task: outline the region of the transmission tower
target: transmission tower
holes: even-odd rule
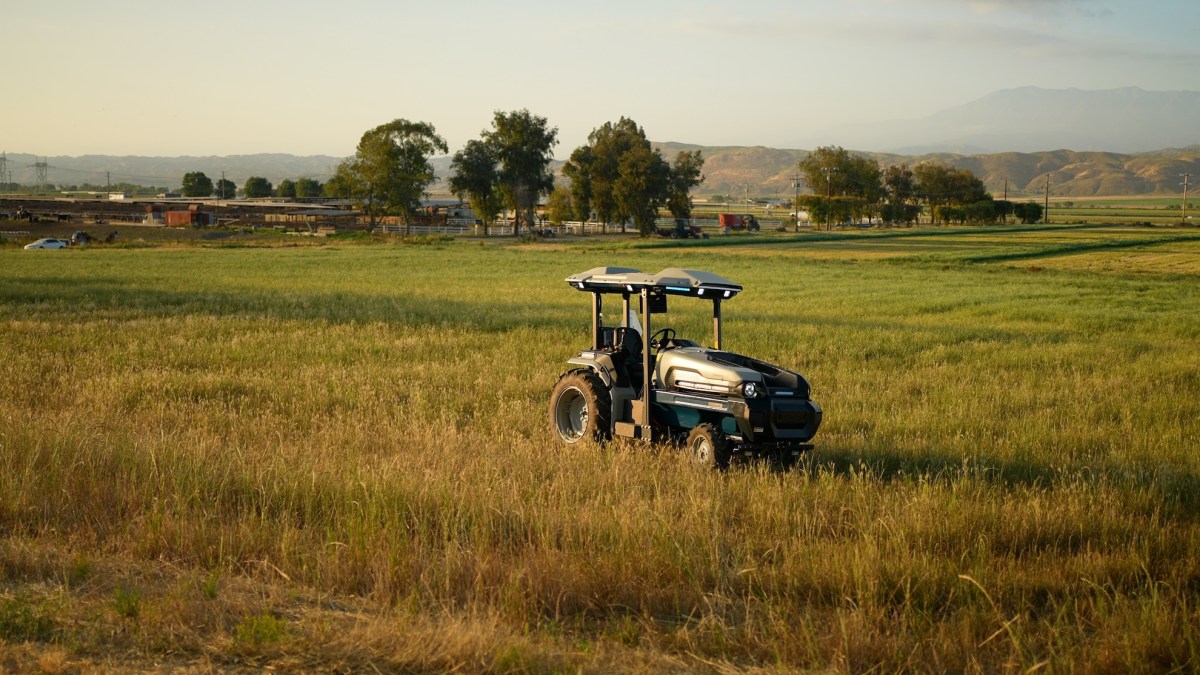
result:
[[[35,168],[39,192],[46,192],[47,174],[49,166],[44,157],[41,162],[35,162],[33,166]]]

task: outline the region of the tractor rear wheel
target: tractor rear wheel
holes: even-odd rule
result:
[[[693,428],[688,436],[685,447],[696,465],[707,468],[723,469],[728,467],[730,459],[729,443],[727,437],[715,425],[708,423],[703,423]]]
[[[550,397],[549,420],[551,430],[566,444],[575,444],[588,439],[604,442],[611,434],[611,396],[598,376],[589,370],[577,369],[568,372],[561,376]]]

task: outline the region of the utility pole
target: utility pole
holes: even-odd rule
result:
[[[799,233],[799,212],[800,208],[799,201],[799,194],[802,178],[798,175],[794,175],[793,180],[793,187],[795,191],[795,198],[793,206],[793,212],[796,232]]]
[[[832,173],[838,170],[836,167],[828,166],[823,169],[827,179],[827,203],[826,208],[827,226],[827,230],[832,230],[832,219],[833,215],[832,198],[832,186],[831,188]]]
[[[7,183],[11,182],[7,178],[7,161],[6,152],[0,153],[0,184],[5,184],[7,189]]]
[[[1050,184],[1050,175],[1048,172],[1046,175],[1045,191],[1044,204],[1043,223],[1048,225],[1048,200]]]
[[[106,199],[111,193],[111,179],[110,172],[106,170]]]
[[[1183,190],[1182,213],[1181,219],[1185,225],[1186,224],[1187,216],[1187,199],[1190,177],[1190,172],[1186,172],[1182,174],[1183,180]]]
[[[1003,199],[1004,203],[1003,224],[1008,225],[1008,213],[1010,209],[1010,205],[1008,201],[1008,183],[1009,179],[1007,176],[1004,181],[1004,197]]]

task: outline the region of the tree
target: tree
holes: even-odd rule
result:
[[[827,146],[815,149],[798,165],[806,183],[819,195],[823,194],[828,200],[836,196],[858,198],[854,200],[842,202],[829,208],[810,211],[814,222],[830,224],[864,216],[870,216],[885,193],[882,181],[882,174],[877,163],[865,157],[852,155],[841,147]]]
[[[572,196],[569,187],[557,184],[547,199],[546,210],[550,221],[556,224],[560,224],[573,219],[576,211],[572,202]]]
[[[243,192],[246,198],[262,198],[271,197],[273,190],[272,184],[266,178],[257,176],[248,177],[243,185]]]
[[[182,194],[186,197],[210,197],[213,193],[213,182],[202,172],[188,172],[183,176],[182,183]]]
[[[1022,202],[1013,205],[1013,214],[1024,224],[1034,224],[1041,220],[1043,213],[1043,208],[1041,204],[1034,202]]]
[[[221,178],[216,183],[216,187],[215,194],[222,199],[232,199],[236,197],[236,184],[231,180]]]
[[[591,146],[579,146],[572,154],[568,162],[563,165],[563,175],[568,178],[570,199],[575,218],[582,222],[587,222],[591,218],[593,193],[591,183],[590,168],[593,161]]]
[[[472,139],[458,152],[453,156],[451,164],[453,172],[449,182],[449,190],[461,199],[465,196],[469,201],[477,218],[483,221],[484,235],[488,236],[488,224],[495,219],[503,206],[503,201],[499,187],[498,159],[492,146],[482,140]]]
[[[670,167],[658,151],[652,150],[647,142],[645,146],[635,146],[621,156],[618,166],[618,176],[613,186],[613,192],[621,212],[631,218],[641,234],[645,236],[654,233],[658,209],[668,193],[670,182]]]
[[[890,165],[882,172],[882,184],[884,195],[884,201],[881,211],[881,216],[885,222],[911,224],[916,221],[919,214],[919,207],[916,202],[917,198],[915,177],[912,170],[906,165]]]
[[[277,191],[277,195],[281,198],[292,199],[296,198],[296,183],[290,179],[283,179],[278,186]]]
[[[518,218],[513,234],[518,235],[521,221],[532,228],[534,223],[534,208],[540,195],[551,192],[555,183],[550,166],[553,148],[557,143],[557,128],[549,128],[547,119],[533,114],[525,109],[508,113],[495,111],[492,130],[483,132],[483,141],[490,147],[498,162],[498,186],[504,203],[516,213]]]
[[[354,156],[340,163],[327,189],[332,195],[354,199],[369,216],[371,230],[375,227],[378,218],[385,215],[398,215],[404,224],[407,236],[412,211],[418,208],[426,187],[436,178],[429,159],[435,152],[448,153],[448,147],[431,124],[399,119],[366,131],[361,138]]]
[[[682,151],[677,154],[671,168],[669,180],[669,193],[667,199],[667,206],[675,219],[688,219],[691,215],[692,204],[690,194],[691,189],[701,184],[706,179],[702,172],[704,161],[700,150],[693,151]]]
[[[983,184],[970,170],[948,167],[933,163],[924,163],[916,166],[914,173],[917,183],[917,194],[929,205],[931,214],[936,214],[937,207],[942,205],[955,206],[962,206],[992,199]],[[940,220],[935,217],[934,221]]]
[[[300,178],[296,181],[295,190],[297,199],[307,199],[321,197],[323,193],[323,186],[319,181],[309,178]]]
[[[585,202],[602,223],[625,222],[632,218],[644,235],[653,232],[658,207],[667,201],[671,187],[671,168],[658,151],[653,149],[642,128],[632,120],[623,117],[616,123],[608,122],[592,131],[587,144],[576,149],[562,170],[571,181],[576,213],[586,212]],[[691,163],[694,158],[684,159],[685,178],[681,182],[698,182],[699,178],[691,173]]]

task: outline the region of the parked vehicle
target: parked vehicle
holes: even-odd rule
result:
[[[67,240],[55,238],[42,238],[23,247],[27,250],[44,249],[61,249],[65,248],[70,244]]]
[[[722,234],[727,234],[731,231],[740,230],[752,231],[756,232],[760,230],[760,225],[755,216],[751,214],[734,214],[720,213],[718,216]]]
[[[766,457],[791,465],[807,449],[822,420],[822,409],[811,399],[809,383],[799,373],[722,349],[721,304],[743,290],[741,286],[716,274],[695,270],[671,268],[650,275],[631,268],[599,267],[566,278],[571,287],[592,294],[592,345],[567,361],[577,367],[562,374],[550,397],[549,420],[551,430],[567,445],[619,436],[649,441],[666,440],[683,443],[696,463],[722,469],[736,456]],[[714,331],[712,348],[677,336],[673,327],[652,331],[651,316],[667,312],[667,297],[673,295],[709,300],[713,304]],[[604,299],[620,297],[619,312],[604,313]],[[604,316],[621,316],[616,326],[605,327]],[[641,320],[630,304],[638,297]]]
[[[684,239],[688,238],[707,239],[709,235],[704,232],[700,226],[691,224],[687,219],[680,218],[676,218],[673,227],[662,227],[656,228],[656,233],[661,237],[675,239]]]

